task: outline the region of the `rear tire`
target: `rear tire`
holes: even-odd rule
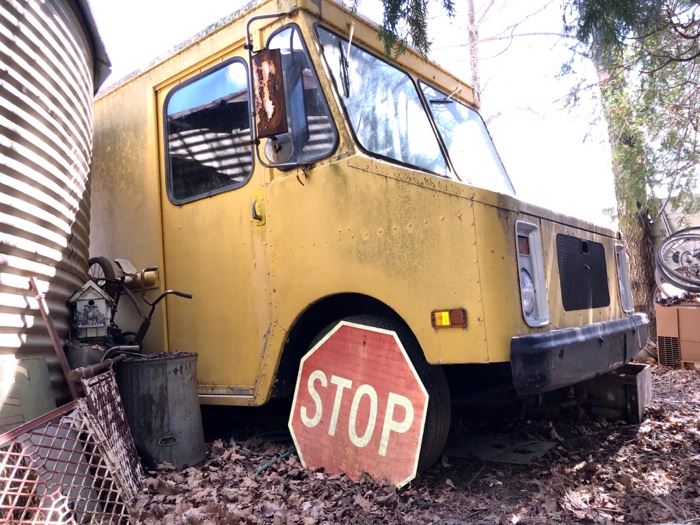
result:
[[[436,463],[444,449],[450,428],[451,412],[451,401],[449,389],[445,373],[441,367],[428,364],[417,340],[411,331],[402,324],[384,317],[373,315],[355,315],[341,319],[345,321],[396,332],[415,369],[428,393],[429,399],[417,471],[418,475]],[[327,334],[339,321],[336,321],[324,329],[311,343],[310,349]]]

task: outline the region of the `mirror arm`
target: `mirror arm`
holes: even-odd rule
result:
[[[250,27],[253,22],[259,20],[277,18],[293,15],[293,11],[289,11],[287,12],[278,13],[263,15],[257,15],[249,18],[246,24],[246,32],[245,36],[246,42],[244,46],[249,52],[249,58],[252,58],[252,54],[254,53],[253,45],[251,44],[250,33]]]

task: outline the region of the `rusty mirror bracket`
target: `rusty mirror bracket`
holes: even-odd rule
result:
[[[286,162],[292,153],[287,150],[292,144],[283,136],[289,131],[288,126],[281,54],[279,50],[266,48],[256,51],[251,43],[250,32],[250,26],[256,20],[279,18],[292,15],[293,11],[251,17],[246,23],[246,43],[244,47],[249,51],[250,76],[249,105],[252,109],[250,117],[253,142],[259,162],[267,168],[292,168],[300,165],[296,162]],[[260,152],[260,138],[270,138],[265,148],[271,157],[275,157],[281,161],[272,164],[266,160]]]

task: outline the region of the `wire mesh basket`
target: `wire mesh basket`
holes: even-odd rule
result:
[[[129,507],[134,501],[142,485],[142,470],[124,414],[113,373],[109,371],[83,381],[86,397],[63,406],[0,436],[0,523],[17,524],[126,524],[130,522]]]

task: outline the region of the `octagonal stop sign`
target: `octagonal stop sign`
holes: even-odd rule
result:
[[[303,357],[300,366],[289,423],[289,427],[302,463],[307,468],[324,468],[327,473],[343,472],[356,481],[363,471],[376,479],[385,479],[399,487],[415,478],[428,405],[428,394],[399,339],[395,332],[349,322],[341,321]]]

